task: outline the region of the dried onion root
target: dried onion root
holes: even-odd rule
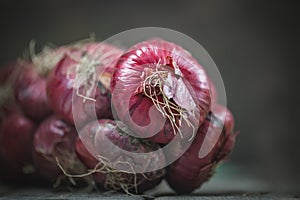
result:
[[[47,82],[47,95],[50,103],[55,113],[71,124],[75,124],[74,114],[76,117],[76,126],[82,126],[92,118],[93,118],[95,111],[98,118],[111,118],[112,116],[110,105],[110,91],[105,87],[106,83],[102,83],[100,77],[104,76],[108,76],[109,79],[112,74],[113,62],[121,55],[122,51],[112,45],[101,43],[89,43],[79,49],[71,51],[63,57],[63,58],[51,72],[48,77]],[[73,114],[72,106],[76,108],[76,113]]]
[[[186,122],[189,127],[192,127],[192,135],[190,140],[194,138],[195,134],[195,128],[191,121],[187,118],[188,112],[187,110],[179,106],[167,96],[164,90],[166,80],[171,73],[167,70],[160,70],[162,67],[159,61],[156,65],[155,71],[150,75],[146,77],[143,83],[143,87],[144,95],[151,99],[157,110],[161,113],[163,117],[168,119],[172,127],[174,135],[179,133],[181,138],[184,138],[183,134],[180,129],[182,122],[182,118]],[[174,68],[176,67],[179,72],[178,66],[174,62]],[[177,75],[177,79],[180,78],[180,73],[175,75]]]
[[[63,167],[67,172],[72,173],[81,173],[85,172],[86,168],[85,167],[78,158],[75,151],[75,140],[77,136],[77,133],[75,128],[67,124],[56,116],[50,116],[40,124],[34,136],[33,148],[33,152],[34,164],[40,176],[46,181],[50,183],[54,183],[54,187],[62,186],[60,188],[66,185],[68,189],[77,188],[82,188],[90,191],[93,187],[93,182],[91,177],[86,177],[82,179],[77,180],[66,177],[61,170],[60,167]],[[56,165],[59,160],[60,166]]]

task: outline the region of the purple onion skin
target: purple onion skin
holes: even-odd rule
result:
[[[5,106],[2,110],[5,117],[3,119],[0,126],[0,159],[2,163],[0,172],[1,178],[5,181],[11,182],[16,184],[25,182],[31,180],[35,177],[34,171],[29,172],[24,169],[28,168],[33,166],[31,151],[32,151],[32,142],[34,134],[36,128],[36,124],[24,115],[17,107],[17,106],[11,103],[11,104]]]
[[[185,153],[177,160],[169,166],[167,170],[166,179],[168,183],[177,193],[182,194],[187,194],[198,188],[212,176],[214,171],[215,166],[220,162],[225,159],[228,154],[232,151],[234,144],[236,134],[233,134],[234,119],[232,115],[229,110],[225,108],[220,106],[216,113],[211,114],[202,125],[199,129],[197,134],[194,140],[191,145]],[[203,158],[198,158],[199,151],[206,135],[211,133],[207,133],[208,128],[211,124],[213,132],[221,129],[222,132],[217,142],[214,146],[212,150]],[[225,122],[224,126],[218,121],[221,119],[216,117],[225,117]]]
[[[72,85],[75,78],[75,74],[71,77],[67,78],[68,69],[76,66],[76,62],[66,55],[57,65],[50,73],[47,80],[47,93],[49,101],[55,113],[67,122],[71,124],[75,124],[73,116],[72,107],[72,99],[73,89]],[[73,103],[76,108],[78,114],[80,123],[84,123],[88,119],[88,115],[84,112],[83,99],[78,98],[74,98],[74,102]]]
[[[122,55],[116,65],[116,70],[112,79],[112,101],[120,119],[123,122],[140,137],[144,137],[150,134],[153,135],[157,127],[157,123],[152,123],[149,114],[149,110],[153,105],[152,100],[146,96],[143,88],[141,87],[147,76],[147,70],[155,70],[157,63],[164,63],[163,66],[173,73],[176,73],[174,63],[178,66],[185,86],[191,95],[195,104],[194,112],[198,114],[192,119],[197,122],[199,119],[199,124],[203,123],[210,108],[211,102],[209,80],[202,66],[185,50],[176,44],[159,39],[154,39],[148,41],[142,42],[135,45]],[[166,121],[162,129],[153,137],[147,138],[151,141],[164,144],[169,143],[174,137],[174,133],[169,120]],[[184,105],[192,103],[182,94],[182,90],[176,90],[174,96],[182,101]],[[162,114],[157,111],[153,114],[157,120]],[[125,98],[129,99],[129,106],[125,105],[128,102]],[[191,135],[184,135],[188,139]],[[142,127],[149,125],[147,129]]]
[[[47,80],[47,94],[51,105],[55,113],[70,124],[75,124],[72,108],[72,96],[75,89],[74,87],[74,83],[76,76],[76,67],[78,63],[84,53],[93,53],[93,45],[85,47],[85,50],[81,49],[76,49],[71,51],[62,58],[62,59],[50,73]],[[73,96],[73,104],[76,109],[76,125],[81,126],[88,122],[93,118],[93,114],[96,113],[97,118],[112,118],[111,106],[110,99],[110,93],[109,88],[105,88],[103,85],[99,84],[96,89],[94,98],[96,101],[95,103],[89,100],[84,101],[83,97],[77,96]],[[113,60],[114,58],[113,56],[117,57],[121,54],[121,50],[119,50],[112,46],[103,44],[107,51],[113,49],[116,53],[106,59]],[[98,66],[97,71],[103,70],[107,67],[111,70],[106,70],[106,75],[110,76],[113,71],[111,66]],[[79,91],[84,93],[84,88],[80,88]]]
[[[46,79],[38,74],[38,73],[33,67],[31,63],[26,63],[22,68],[18,76],[14,85],[14,93],[16,102],[18,103],[26,115],[37,121],[41,121],[50,114],[52,110],[48,101],[46,93]]]
[[[92,145],[92,149],[97,152],[101,155],[117,155],[113,158],[110,158],[112,162],[118,159],[119,152],[116,147],[112,148],[104,143],[102,138],[106,137],[113,143],[119,147],[125,150],[132,152],[141,153],[151,151],[158,146],[152,147],[146,147],[141,144],[136,143],[132,143],[130,138],[125,135],[120,135],[120,132],[116,128],[116,124],[114,121],[107,119],[108,120],[103,119],[101,120],[92,122],[84,127],[81,132],[86,137],[93,138],[89,145]],[[100,162],[95,158],[93,157],[83,144],[79,137],[76,142],[76,151],[78,155],[81,160],[88,168],[92,169]],[[157,177],[152,180],[148,180],[144,178],[141,174],[137,174],[137,180],[142,182],[137,187],[138,193],[142,193],[147,190],[152,188],[159,184],[164,176],[164,169],[160,170],[161,175]],[[103,189],[106,179],[106,175],[102,173],[95,173],[94,178],[95,182],[99,184]],[[164,162],[164,157],[163,153],[157,155],[160,162]],[[126,177],[130,179],[133,178],[133,175],[128,173],[123,173],[125,178]],[[144,174],[151,179],[153,174],[151,172]],[[129,190],[134,193],[135,189]],[[157,164],[156,162],[151,164]],[[95,131],[98,130],[98,132]]]
[[[33,157],[34,163],[39,174],[43,179],[51,183],[53,183],[60,176],[64,174],[59,167],[55,159],[56,157],[60,160],[68,158],[63,156],[76,156],[75,149],[75,140],[77,136],[77,133],[75,128],[69,125],[56,116],[53,115],[49,117],[42,122],[37,129],[34,137],[33,146]]]

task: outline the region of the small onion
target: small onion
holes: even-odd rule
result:
[[[178,160],[173,163],[168,167],[167,172],[166,179],[169,185],[178,193],[190,193],[197,188],[198,188],[206,181],[211,177],[217,164],[221,161],[230,153],[233,148],[235,138],[236,134],[232,134],[234,122],[233,117],[229,110],[223,107],[219,106],[214,113],[209,114],[207,118],[201,127],[200,127],[196,136],[190,147],[188,149]],[[205,137],[209,137],[213,142],[213,138],[220,132],[218,131],[222,131],[218,139],[216,144],[210,144],[214,145],[211,151],[204,158],[199,158],[199,152],[202,145]],[[221,121],[225,121],[224,128]]]
[[[14,85],[14,92],[16,101],[27,115],[34,119],[39,121],[41,120],[51,113],[51,108],[48,102],[46,94],[46,79],[39,75],[37,71],[33,69],[32,63],[27,63],[23,62],[23,67],[20,71],[16,81]]]
[[[54,66],[60,61],[64,54],[68,52],[70,47],[64,46],[54,49],[49,48],[45,46],[39,54],[35,54],[34,49],[33,43],[31,43],[30,48],[30,52],[31,56],[29,60],[23,60],[18,63],[22,66],[15,72],[17,75],[16,80],[14,86],[14,90],[15,98],[17,102],[28,116],[38,121],[42,120],[50,114],[52,110],[48,101],[46,93],[46,79],[49,73]]]
[[[119,130],[116,121],[102,119],[102,120],[92,122],[88,124],[81,130],[82,138],[88,139],[90,140],[86,142],[89,147],[100,159],[97,159],[88,151],[79,138],[76,140],[76,150],[79,157],[86,166],[90,169],[100,168],[100,171],[95,170],[94,177],[95,182],[99,184],[103,188],[109,190],[118,190],[130,193],[141,193],[148,189],[152,188],[160,183],[160,182],[164,176],[164,169],[143,173],[135,173],[134,170],[136,166],[132,164],[142,165],[146,169],[154,165],[163,165],[164,161],[164,156],[161,150],[159,153],[154,153],[150,160],[146,161],[142,159],[133,161],[127,160],[130,156],[128,157],[122,153],[119,152],[119,148],[129,152],[142,153],[150,152],[159,149],[159,147],[153,143],[145,144],[135,139],[128,136]],[[124,158],[128,164],[132,165],[130,169],[119,171],[112,166],[119,162],[124,162]],[[111,142],[107,142],[103,139],[106,138]],[[111,143],[115,144],[112,146],[107,143]]]
[[[32,149],[32,143],[33,137],[36,127],[35,123],[26,117],[17,106],[15,103],[10,102],[1,107],[1,119],[2,117],[0,128],[0,159],[2,162],[2,168],[3,168],[0,172],[1,176],[4,180],[13,181],[15,183],[23,181],[29,178],[33,179],[34,173],[34,169],[32,161],[32,157],[31,153]]]
[[[60,167],[62,167],[66,172],[71,173],[81,173],[84,171],[83,166],[77,157],[75,151],[75,140],[77,136],[77,133],[75,128],[67,124],[56,116],[50,116],[41,123],[38,128],[36,132],[34,137],[33,148],[33,155],[34,163],[36,167],[37,171],[42,178],[47,181],[53,183],[56,181],[59,185],[61,180],[67,180],[63,172]]]

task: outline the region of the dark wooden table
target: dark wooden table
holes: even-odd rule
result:
[[[297,193],[289,194],[278,194],[271,192],[271,189],[267,183],[260,179],[242,171],[238,168],[229,164],[226,164],[218,169],[217,172],[209,182],[205,184],[199,189],[197,189],[192,195],[179,196],[174,193],[165,181],[155,188],[146,192],[147,197],[139,196],[129,196],[124,194],[112,193],[95,193],[97,192],[89,193],[67,192],[56,192],[52,190],[41,188],[25,187],[27,188],[14,188],[10,186],[0,185],[0,200],[24,199],[25,200],[35,199],[42,200],[74,200],[85,199],[89,200],[104,199],[114,199],[118,200],[135,199],[144,199],[153,198],[161,200],[175,200],[179,199],[190,200],[198,199],[203,200],[235,200],[239,199],[254,200],[266,199],[267,200],[272,199],[277,200],[281,199],[286,200],[291,200],[300,199]]]

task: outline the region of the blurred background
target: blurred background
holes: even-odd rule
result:
[[[240,131],[230,163],[235,167],[230,171],[241,176],[253,177],[267,183],[271,189],[287,191],[300,189],[300,145],[300,132],[298,128],[300,113],[300,99],[298,78],[299,74],[299,64],[296,56],[299,52],[299,29],[300,24],[299,7],[291,2],[283,1],[242,1],[234,0],[220,1],[216,0],[204,1],[104,1],[76,1],[72,0],[50,1],[26,1],[2,0],[0,4],[0,50],[0,65],[20,57],[32,38],[36,39],[38,48],[49,42],[59,45],[85,38],[94,31],[98,39],[105,39],[124,30],[140,27],[154,26],[174,29],[190,36],[202,45],[212,57],[220,70],[226,89],[228,106],[235,115],[236,123],[236,130]]]

